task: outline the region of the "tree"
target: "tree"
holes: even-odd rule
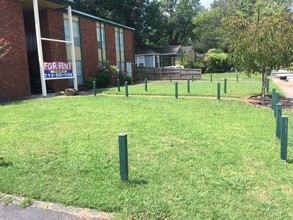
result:
[[[207,52],[210,48],[218,48],[221,43],[222,37],[223,37],[223,33],[222,29],[221,22],[222,17],[220,12],[221,8],[214,8],[210,10],[204,10],[193,19],[194,29],[193,28],[194,38],[194,44],[196,51],[200,53],[203,53]]]
[[[248,73],[254,73],[258,72],[262,74],[262,90],[261,88],[262,103],[264,104],[265,100],[265,96],[267,76],[268,71],[282,67],[287,67],[292,62],[293,56],[293,43],[292,38],[293,34],[292,13],[284,13],[262,17],[258,16],[257,21],[251,21],[242,17],[232,17],[225,23],[228,28],[227,30],[231,30],[228,42],[228,48],[232,59],[237,66]]]
[[[186,45],[190,44],[190,41],[193,37],[193,33],[194,25],[192,21],[198,14],[202,9],[199,0],[183,0],[179,1],[175,9],[175,10],[170,18],[171,26],[173,31],[172,36],[171,44],[179,44]]]

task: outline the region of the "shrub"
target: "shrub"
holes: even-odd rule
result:
[[[89,77],[85,79],[84,82],[84,87],[87,89],[93,89],[93,81],[96,81],[96,78],[94,77]]]
[[[97,88],[104,88],[109,86],[111,81],[111,73],[109,73],[107,69],[102,67],[98,66],[98,69],[96,73],[95,74]]]
[[[212,72],[216,72],[220,73],[228,71],[230,68],[229,64],[228,63],[228,54],[219,49],[210,49],[207,53],[204,59],[205,62],[207,67],[207,72],[211,73]]]
[[[126,82],[127,80],[128,85],[131,85],[132,81],[132,78],[130,76],[126,76],[125,79]]]

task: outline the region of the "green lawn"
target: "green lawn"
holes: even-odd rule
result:
[[[221,84],[221,97],[240,98],[246,98],[253,95],[257,95],[261,93],[261,81],[245,81],[235,82],[227,81],[227,94],[224,93],[224,82],[220,80],[215,80],[212,82],[196,81],[192,82],[190,79],[190,93],[187,92],[187,80],[179,80],[178,83],[179,92],[179,96],[204,96],[217,97],[217,83],[220,82]],[[143,83],[132,85],[129,86],[129,95],[156,95],[171,96],[175,96],[175,81],[148,81],[147,92],[145,90],[145,84]],[[101,89],[97,91],[104,94],[118,94],[125,95],[125,87],[122,85],[119,93],[117,87],[106,89]],[[281,91],[278,87],[274,85],[273,87],[280,91]],[[283,96],[283,92],[279,92]],[[271,88],[270,91],[268,94],[271,94]]]
[[[15,194],[37,199],[117,213],[118,219],[195,219],[293,219],[293,164],[280,161],[279,143],[275,138],[275,120],[270,109],[252,106],[240,101],[218,101],[205,99],[187,99],[140,97],[79,96],[59,98],[30,100],[0,105],[0,156],[4,158],[0,164],[0,192]],[[118,136],[122,132],[128,133],[129,167],[130,180],[128,184],[121,183],[119,175]],[[289,136],[289,160],[293,159],[292,136]],[[284,112],[289,115],[289,130],[293,130],[293,112]]]
[[[244,81],[261,81],[261,74],[252,74],[248,75],[244,73],[239,73],[234,72],[236,73],[210,73],[202,74],[202,80],[205,81],[210,81],[211,78],[210,78],[212,74],[212,79],[213,81],[217,80],[221,80],[222,82],[225,78],[229,81],[232,81],[236,82],[237,80],[237,74],[238,76],[238,80],[239,82]]]

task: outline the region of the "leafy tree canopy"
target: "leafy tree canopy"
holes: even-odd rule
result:
[[[293,34],[292,13],[281,13],[269,16],[258,16],[258,19],[252,21],[243,17],[231,17],[225,21],[225,25],[230,34],[228,39],[227,37],[229,51],[232,59],[239,69],[243,70],[249,73],[253,73],[257,72],[262,73],[263,82],[262,91],[263,103],[265,93],[267,73],[267,70],[276,69],[280,68],[282,66],[288,66],[293,60],[293,43],[292,38]]]

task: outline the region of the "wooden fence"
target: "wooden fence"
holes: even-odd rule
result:
[[[170,79],[170,77],[175,80],[186,79],[190,78],[190,79],[194,78],[195,79],[201,79],[202,70],[200,69],[185,69],[165,68],[161,68],[141,67],[136,67],[135,72],[136,70],[135,79],[137,81],[141,81],[145,79],[146,78],[149,80],[166,80]]]

